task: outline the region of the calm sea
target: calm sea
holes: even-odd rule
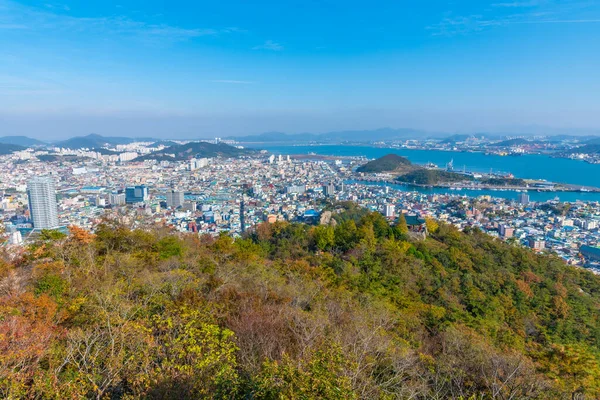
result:
[[[442,167],[453,159],[455,169],[476,172],[496,172],[513,173],[517,178],[543,179],[552,182],[600,187],[600,165],[596,165],[574,160],[559,158],[553,158],[543,155],[504,156],[488,155],[478,153],[443,151],[380,148],[364,146],[324,145],[301,145],[297,146],[260,144],[248,146],[264,149],[277,154],[304,154],[313,153],[321,155],[344,156],[363,156],[369,158],[377,158],[392,153],[406,157],[412,162],[418,164],[434,163]],[[600,201],[600,193],[560,192],[552,193],[529,191],[530,198],[534,201],[544,201],[552,199],[558,196],[561,201]],[[468,190],[454,191],[447,189],[434,188],[417,190],[424,193],[446,193],[472,196],[489,195],[503,198],[516,199],[519,193],[508,191],[478,191]],[[416,191],[413,187],[398,186],[407,190]]]

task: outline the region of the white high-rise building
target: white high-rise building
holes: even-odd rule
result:
[[[126,197],[125,193],[113,193],[109,194],[109,203],[112,205],[125,205],[126,203]]]
[[[395,206],[392,204],[386,204],[385,207],[384,213],[385,217],[394,217],[395,215]]]
[[[27,189],[29,204],[29,208],[34,228],[36,229],[53,229],[59,227],[57,204],[55,184],[53,179],[48,177],[34,177],[28,182]]]

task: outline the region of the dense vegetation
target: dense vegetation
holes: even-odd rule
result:
[[[161,150],[142,156],[136,158],[136,161],[153,160],[186,160],[195,157],[199,158],[204,157],[237,157],[243,155],[255,153],[253,149],[241,149],[224,143],[194,142],[190,142],[185,144],[176,144]]]
[[[474,179],[472,176],[448,171],[427,169],[422,168],[397,177],[397,180],[402,182],[423,185],[433,185],[443,183],[470,181]]]
[[[6,155],[11,154],[18,151],[21,151],[26,149],[25,147],[13,144],[4,143],[0,143],[0,155]]]
[[[407,167],[411,166],[411,162],[407,159],[403,157],[399,156],[395,154],[389,154],[374,160],[373,160],[358,168],[357,172],[371,173],[392,172],[397,170],[400,168]]]
[[[386,399],[545,399],[598,398],[600,394],[600,279],[587,271],[566,266],[561,260],[505,244],[474,229],[461,233],[454,228],[427,220],[430,237],[417,242],[408,235],[406,225],[390,226],[382,216],[346,206],[349,210],[335,216],[336,226],[313,226],[283,223],[260,225],[244,239],[233,240],[226,235],[216,238],[179,235],[160,230],[132,231],[108,221],[93,235],[74,227],[69,236],[47,231],[22,255],[0,264],[0,398],[105,398]]]
[[[518,186],[523,187],[527,185],[526,181],[522,179],[518,178],[489,178],[481,180],[482,185],[483,184],[497,186]]]

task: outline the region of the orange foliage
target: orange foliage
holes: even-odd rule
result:
[[[528,283],[522,280],[517,280],[516,282],[517,286],[521,292],[522,292],[529,298],[533,298],[534,296],[534,294],[530,287]]]
[[[57,335],[59,331],[55,323],[55,319],[57,311],[57,304],[45,294],[36,298],[32,293],[26,293],[15,298],[5,297],[0,300],[0,312],[4,317],[0,322],[0,369],[3,375],[10,369],[16,374],[12,377],[25,379],[33,374],[39,361],[48,351],[52,342]]]
[[[529,284],[532,283],[539,283],[543,280],[537,275],[531,271],[525,271],[520,274],[523,278],[523,280]]]
[[[76,242],[82,244],[89,244],[93,242],[95,235],[84,229],[74,225],[68,227],[70,234],[71,238]]]

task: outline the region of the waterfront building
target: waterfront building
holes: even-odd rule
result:
[[[520,193],[518,197],[518,201],[520,205],[521,204],[525,205],[529,203],[530,202],[530,198],[528,194],[526,193]]]
[[[33,222],[34,229],[54,229],[59,227],[56,193],[55,184],[53,179],[48,177],[33,177],[28,183],[27,190],[30,214]]]

